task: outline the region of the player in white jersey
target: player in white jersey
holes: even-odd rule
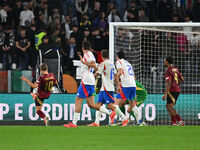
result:
[[[99,95],[98,101],[98,105],[102,106],[103,104],[107,104],[108,108],[112,110],[111,121],[112,122],[114,122],[114,117],[116,113],[120,116],[121,116],[123,123],[122,121],[122,126],[126,126],[128,124],[129,120],[120,110],[118,105],[114,105],[115,100],[114,99],[114,90],[115,92],[114,85],[114,79],[118,85],[119,83],[119,79],[115,79],[117,78],[117,73],[114,64],[107,58],[109,58],[109,54],[108,50],[102,50],[102,57],[103,61],[98,68],[98,70],[96,74],[95,72],[95,76],[101,75],[102,79],[102,84]],[[93,123],[87,126],[100,126],[99,124],[99,120],[101,113],[102,112],[96,111],[96,122]]]
[[[116,95],[116,99],[115,101],[117,105],[121,106],[125,105],[125,101],[128,100],[129,100],[129,105],[128,112],[129,112],[133,111],[136,118],[137,124],[139,125],[142,123],[141,118],[141,114],[137,106],[137,100],[134,100],[136,96],[136,85],[134,72],[132,66],[128,61],[124,60],[125,55],[123,51],[121,51],[117,53],[117,56],[116,67],[118,71],[118,77],[120,78],[121,82],[121,86],[118,86],[117,89],[121,93]]]
[[[90,50],[91,48],[90,42],[86,41],[82,43],[82,48],[84,56],[85,57],[80,56],[80,60],[82,64],[81,66],[82,76],[82,81],[78,89],[78,90],[75,102],[75,110],[73,120],[71,124],[71,122],[68,124],[64,124],[64,127],[72,128],[77,127],[77,123],[80,116],[81,108],[83,100],[86,98],[87,103],[89,107],[100,111],[109,115],[111,115],[111,111],[110,113],[109,110],[95,103],[94,100],[95,88],[94,90],[95,83],[95,79],[93,73],[93,72],[96,67],[96,61],[94,56]]]

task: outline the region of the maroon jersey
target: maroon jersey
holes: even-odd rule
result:
[[[55,76],[51,73],[47,74],[46,74],[39,76],[38,80],[35,82],[39,84],[38,89],[38,95],[40,98],[44,98],[45,99],[49,97],[50,96],[52,87],[56,84],[56,80]]]
[[[179,79],[181,79],[182,75],[178,70],[176,67],[172,66],[173,67],[170,67],[166,70],[165,75],[165,81],[168,82],[168,81],[172,83],[171,84],[170,91],[175,92],[180,92]]]

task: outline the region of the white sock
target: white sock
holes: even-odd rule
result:
[[[139,110],[137,106],[134,106],[132,110],[133,111],[136,118],[137,123],[140,124],[141,122],[140,118],[141,118]]]
[[[78,113],[74,112],[74,115],[72,123],[75,125],[77,125],[78,120],[80,117],[80,113]]]
[[[100,112],[105,113],[110,116],[111,114],[111,112],[108,112],[110,111],[103,106],[101,106],[99,110]]]
[[[96,111],[95,122],[96,124],[100,124],[100,119],[102,112],[98,111]]]
[[[121,110],[120,110],[118,105],[115,105],[116,108],[115,111],[117,114],[118,115],[122,118],[123,121],[127,119],[127,117],[123,114]]]

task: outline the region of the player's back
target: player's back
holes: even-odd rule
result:
[[[47,74],[45,74],[40,76],[37,82],[39,84],[38,89],[38,94],[40,98],[48,98],[50,96],[52,88],[56,83],[56,79],[54,75],[51,73]]]
[[[171,84],[170,91],[179,92],[180,92],[179,79],[181,79],[182,75],[178,70],[176,67],[172,66],[168,68],[165,73],[165,77],[166,81],[171,81]]]
[[[123,87],[136,87],[135,78],[134,72],[131,64],[127,61],[123,59],[121,59],[116,62],[116,66],[117,70],[121,68],[122,70],[122,75],[120,76],[121,82]]]
[[[83,64],[81,64],[82,81],[85,85],[95,85],[95,79],[93,74],[94,70],[94,68],[92,67],[88,67],[87,65]],[[90,64],[93,60],[96,64],[96,60],[93,54],[91,54],[93,53],[89,51],[85,54],[84,53],[83,61],[85,62],[89,62]]]
[[[104,89],[104,88],[108,91],[114,91],[114,75],[116,74],[116,70],[114,64],[109,60],[107,60],[101,63],[98,71],[102,76],[102,84],[101,91],[105,90]]]

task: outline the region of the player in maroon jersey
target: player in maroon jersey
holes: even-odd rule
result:
[[[43,101],[46,99],[48,99],[51,93],[51,90],[54,85],[57,84],[57,81],[55,77],[52,73],[48,73],[48,66],[44,63],[40,65],[40,68],[41,74],[37,80],[36,83],[33,83],[27,79],[28,78],[22,76],[21,79],[22,80],[26,81],[33,89],[38,88],[38,90],[36,96],[35,103],[36,107],[36,111],[40,118],[43,118],[46,126],[50,125],[49,124],[49,118],[43,113],[41,109],[43,104]]]
[[[174,65],[173,67],[173,58],[170,56],[169,56],[164,59],[164,64],[167,69],[165,72],[166,89],[164,94],[162,98],[162,100],[165,100],[167,97],[167,101],[166,108],[170,116],[172,121],[172,125],[184,125],[184,123],[179,115],[176,111],[174,107],[175,103],[176,104],[178,97],[180,93],[180,85],[179,87],[180,82],[184,81],[184,79],[182,75]]]

